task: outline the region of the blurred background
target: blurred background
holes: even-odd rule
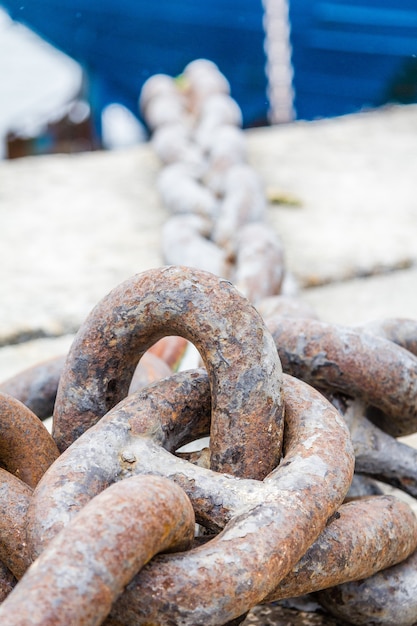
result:
[[[139,115],[137,103],[142,85],[149,76],[162,72],[176,77],[191,60],[203,57],[213,60],[230,81],[232,94],[242,109],[245,127],[338,116],[395,102],[407,104],[417,102],[417,6],[414,0],[214,0],[202,3],[185,0],[159,0],[158,4],[137,0],[1,0],[0,5],[0,155],[4,158],[59,152],[76,152],[124,146],[144,140],[146,132]]]

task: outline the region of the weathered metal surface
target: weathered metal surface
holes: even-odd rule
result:
[[[192,213],[200,217],[211,219],[218,211],[218,200],[212,192],[200,183],[199,179],[194,174],[196,168],[191,169],[180,164],[174,164],[166,167],[160,175],[158,181],[158,190],[163,201],[168,211],[174,215]]]
[[[32,493],[32,489],[26,484],[5,470],[0,468],[0,562],[19,579],[24,573],[31,562],[30,556],[26,539],[26,517],[29,504]]]
[[[66,356],[59,356],[35,365],[0,383],[0,391],[14,397],[19,400],[41,419],[44,419],[52,416],[59,380],[65,360]]]
[[[186,265],[199,268],[227,278],[230,274],[230,262],[227,252],[219,247],[206,237],[212,230],[211,220],[200,215],[199,214],[187,214],[172,215],[162,228],[161,239],[162,252],[165,263]]]
[[[108,626],[151,624],[193,626],[240,623],[255,604],[312,592],[336,585],[343,591],[347,581],[372,576],[383,567],[403,577],[402,565],[390,567],[406,558],[417,547],[417,521],[407,505],[385,496],[356,501],[340,506],[352,481],[354,449],[356,456],[356,469],[400,485],[413,494],[414,458],[401,453],[405,447],[364,418],[366,402],[326,391],[334,404],[304,382],[284,374],[283,395],[285,410],[284,457],[263,480],[236,477],[209,469],[210,451],[196,465],[174,455],[178,447],[208,433],[216,420],[226,419],[212,410],[213,390],[209,377],[202,369],[170,376],[126,397],[64,451],[44,474],[31,497],[24,499],[19,532],[26,526],[28,548],[11,559],[7,542],[13,546],[13,537],[5,539],[4,555],[0,552],[0,559],[19,579],[33,558],[37,560],[4,602],[0,614],[7,609],[7,626],[25,624],[17,607],[24,600],[41,614],[39,624],[68,623],[68,614],[61,610],[58,622],[52,607],[62,600],[74,614],[74,588],[83,600],[77,603],[76,625],[102,623],[109,611]],[[91,509],[101,495],[109,493],[111,483],[125,484],[143,474],[165,476],[185,490],[193,506],[197,520],[218,535],[198,539],[196,547],[179,554],[154,557],[146,566],[129,572],[114,597],[106,587],[106,601],[102,600],[103,589],[98,585],[96,593],[89,577],[95,568],[102,569],[97,553],[106,558],[111,553],[98,541],[86,559],[90,565],[68,582],[69,587],[51,576],[68,565],[60,550],[58,558],[52,548],[61,536],[67,536],[65,543],[78,549],[82,542],[93,545],[93,530],[76,536],[77,521]],[[265,452],[259,447],[257,456],[244,448],[239,462],[249,474],[258,472],[257,464]],[[402,618],[401,600],[396,598],[388,621],[375,622],[394,625]],[[360,596],[355,596],[353,612],[342,619],[356,623],[373,623],[356,621],[355,614],[363,613]],[[225,429],[237,428],[233,437],[239,437],[240,423],[226,421]],[[107,516],[112,530],[117,526],[112,512]],[[52,599],[40,601],[48,585]],[[399,585],[412,595],[412,582]],[[65,558],[82,563],[70,550]],[[92,606],[98,604],[101,610],[92,615]],[[97,596],[87,599],[87,589]],[[352,431],[351,441],[344,418]],[[241,420],[247,419],[240,407]],[[97,521],[91,526],[97,534]]]
[[[51,436],[37,416],[33,413],[23,404],[11,396],[0,393],[0,465],[25,482],[30,486],[34,487],[46,470],[60,454]]]
[[[162,336],[174,334],[183,336],[195,344],[203,359],[210,378],[213,417],[211,429],[212,443],[211,463],[214,469],[242,476],[248,475],[247,459],[258,458],[257,478],[262,478],[277,464],[281,451],[283,426],[281,388],[281,365],[272,339],[262,319],[252,306],[230,283],[211,274],[189,268],[171,266],[148,271],[136,276],[117,287],[95,307],[73,342],[60,383],[54,412],[53,435],[61,450],[65,448],[125,396],[135,367],[142,354]],[[240,429],[237,440],[235,428]]]
[[[266,322],[274,337],[284,371],[302,379],[316,387],[340,391],[352,396],[361,398],[368,404],[376,407],[380,410],[375,417],[375,423],[386,432],[394,436],[410,435],[417,430],[417,414],[415,409],[417,398],[417,358],[408,351],[383,338],[342,326],[328,324],[314,320],[290,319],[282,317],[270,317]]]
[[[156,94],[147,98],[143,114],[153,132],[152,144],[163,166],[157,184],[161,200],[170,215],[164,226],[162,236],[162,250],[164,262],[201,268],[233,281],[240,291],[254,303],[262,297],[281,292],[285,270],[284,258],[281,241],[267,223],[267,199],[262,180],[249,162],[245,136],[240,126],[242,118],[238,105],[229,94],[222,91],[225,81],[217,66],[206,62],[197,64],[198,72],[188,73],[189,65],[184,71],[183,79],[179,83],[169,76],[149,78],[150,90],[154,94],[154,83],[160,86]],[[195,97],[195,85],[200,96]]]
[[[194,513],[188,498],[180,488],[166,479],[153,476],[141,476],[111,486],[86,505],[83,509],[49,545],[36,562],[31,566],[17,586],[0,607],[0,623],[4,626],[55,626],[72,624],[82,626],[101,624],[110,610],[113,601],[119,596],[134,574],[158,552],[182,550],[187,548],[194,536]]]
[[[275,489],[273,472],[264,482],[238,479],[198,467],[172,455],[176,449],[189,441],[207,434],[210,425],[211,405],[208,377],[205,371],[181,372],[125,399],[63,453],[43,478],[34,493],[29,512],[29,526],[34,555],[38,554],[51,537],[63,527],[69,518],[97,493],[113,482],[135,474],[152,473],[168,476],[183,487],[194,504],[198,521],[214,529],[220,529],[245,506],[253,506],[263,501],[264,495]],[[330,433],[320,433],[324,449],[320,453],[331,463],[334,452],[327,441],[338,438],[337,451],[340,456],[341,490],[348,488],[352,476],[343,467],[343,458],[348,466],[352,463],[350,439],[347,435],[347,428],[337,412],[325,399],[305,385],[298,382],[305,397],[304,404],[298,399],[299,412],[312,410],[319,424],[309,426],[318,430],[325,419]],[[297,438],[287,429],[287,456],[290,444],[296,446]],[[287,377],[286,390],[298,384]],[[287,414],[290,409],[286,400]],[[55,496],[51,502],[50,493]],[[336,416],[337,423],[331,422]],[[285,472],[281,467],[280,476]]]
[[[417,547],[417,518],[407,504],[391,496],[374,496],[343,504],[329,522],[317,540],[308,550],[292,570],[263,601],[268,602],[299,596],[343,583],[368,577],[378,571],[396,564],[408,557]]]
[[[266,216],[266,200],[260,177],[251,166],[245,163],[237,163],[223,169],[223,187],[218,214],[215,217],[212,236],[213,241],[220,247],[232,253],[236,250],[236,243],[235,238],[244,226],[255,223],[264,224]],[[282,265],[282,256],[279,260],[280,268]]]
[[[123,401],[63,453],[38,486],[31,503],[28,520],[34,556],[40,553],[49,540],[99,491],[111,482],[136,473],[163,474],[180,484],[189,495],[199,520],[220,528],[226,525],[225,530],[207,544],[160,564],[145,577],[146,584],[139,578],[141,607],[125,609],[141,623],[136,613],[150,612],[158,623],[171,623],[179,618],[183,624],[218,624],[238,616],[262,599],[271,587],[300,557],[324,527],[328,518],[342,502],[351,480],[353,469],[353,455],[347,429],[338,412],[317,392],[300,381],[285,377],[285,388],[287,424],[284,461],[262,482],[219,474],[176,458],[161,446],[174,450],[189,437],[201,436],[207,429],[210,417],[210,391],[206,373],[184,372],[147,388]],[[192,585],[193,594],[184,593],[187,585]]]
[[[7,597],[14,587],[16,585],[17,581],[13,574],[11,572],[4,564],[0,562],[0,604]]]
[[[337,502],[351,480],[352,462],[350,443],[340,417],[320,394],[301,382],[285,377],[285,387],[287,431],[285,446],[286,454],[280,465],[264,481],[264,486],[252,481],[238,480],[237,485],[241,499],[237,513],[221,533],[204,545],[182,554],[156,558],[137,575],[112,611],[112,617],[122,624],[171,624],[175,623],[199,625],[224,623],[242,614],[266,595],[267,589],[284,576],[298,555],[302,555],[337,507]],[[196,468],[196,475],[205,474],[207,470]],[[191,595],[185,591],[189,584],[192,588]],[[244,496],[247,488],[246,503]]]
[[[53,537],[65,526],[69,519],[95,496],[112,483],[133,475],[145,473],[164,474],[171,477],[175,474],[175,467],[170,472],[166,468],[176,461],[175,457],[166,451],[162,446],[172,451],[191,440],[206,434],[210,427],[211,405],[209,381],[206,373],[201,371],[192,373],[186,372],[176,374],[127,397],[67,449],[61,455],[40,482],[30,506],[28,517],[28,539],[32,546],[32,553],[35,558]],[[149,471],[146,460],[156,454],[156,462]],[[182,462],[183,471],[188,468],[192,471],[193,465]]]
[[[319,592],[316,597],[322,606],[338,619],[345,621],[356,626],[414,626],[417,621],[417,552],[414,552],[408,559],[397,565],[377,573],[369,578],[347,583]]]
[[[140,104],[154,131],[154,146],[166,166],[157,183],[166,208],[172,212],[163,232],[164,254],[183,266],[154,269],[121,284],[97,305],[79,332],[64,366],[55,405],[53,431],[61,450],[26,478],[35,490],[1,469],[0,594],[9,595],[0,609],[0,622],[7,626],[73,624],[197,626],[236,625],[250,619],[255,604],[280,599],[288,606],[304,606],[299,594],[314,593],[332,613],[351,623],[409,624],[417,619],[414,556],[396,566],[417,547],[417,520],[406,504],[388,496],[352,500],[353,493],[378,490],[367,476],[372,475],[417,495],[416,454],[377,426],[396,436],[417,430],[416,398],[417,380],[416,323],[410,320],[393,320],[353,329],[321,324],[306,303],[276,295],[291,289],[291,278],[285,271],[281,246],[265,222],[266,197],[256,173],[248,164],[239,108],[230,96],[228,83],[211,62],[200,61],[187,67],[181,81],[162,76],[149,80]],[[28,440],[5,420],[0,431],[0,462],[20,477],[27,465],[29,446],[34,459],[39,452],[30,427],[20,424]],[[207,369],[170,376],[189,340],[195,344]],[[50,412],[59,376],[56,372],[45,390],[39,383],[39,414]],[[196,453],[178,453],[178,447],[210,433],[210,447]],[[21,385],[32,403],[36,372],[6,384]],[[286,369],[317,388],[282,373],[277,347]],[[392,592],[393,602],[386,610],[380,598]],[[152,557],[170,545],[177,553]],[[201,525],[193,542],[194,516]],[[154,356],[163,351],[170,367]],[[262,318],[271,318],[272,337]],[[223,277],[184,266],[192,264]],[[354,467],[363,473],[352,483]],[[174,339],[174,354],[164,349]]]
[[[349,501],[360,497],[374,495],[383,495],[384,492],[380,484],[373,479],[368,476],[355,471],[350,488],[346,496],[345,501]],[[356,458],[355,461],[356,464]]]
[[[411,352],[412,354],[417,355],[417,321],[412,319],[402,318],[387,318],[389,319],[375,320],[357,327],[360,330],[383,337],[404,348]]]
[[[34,365],[6,380],[0,383],[0,391],[19,400],[42,420],[52,416],[60,377],[66,360],[66,355],[62,355]],[[165,336],[150,348],[141,360],[133,377],[143,385],[169,374],[178,367],[187,347],[188,343],[183,337]],[[154,355],[166,364],[157,363],[153,357],[148,355]]]
[[[332,400],[343,415],[349,427],[355,454],[355,471],[368,475],[403,490],[413,496],[417,497],[417,450],[397,440],[380,429],[366,418],[366,407],[362,400],[354,400],[344,397],[333,396]]]

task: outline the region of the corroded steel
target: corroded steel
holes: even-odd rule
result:
[[[112,483],[135,474],[159,472],[142,470],[141,455],[138,449],[139,444],[151,454],[157,450],[160,463],[166,457],[166,463],[175,462],[175,457],[164,450],[162,446],[173,451],[188,441],[206,434],[210,426],[211,407],[209,381],[206,372],[180,373],[154,384],[127,397],[67,449],[61,455],[40,482],[30,506],[28,518],[28,539],[32,547],[33,558],[38,556],[45,546],[69,520],[78,511],[96,495]],[[193,465],[183,462],[183,466],[191,471]],[[166,476],[173,477],[170,473],[165,469]],[[50,497],[53,492],[53,502]]]
[[[180,405],[186,410],[191,398],[204,394],[206,427],[210,415],[208,379],[204,373],[185,372],[177,375],[176,396],[172,377],[156,384],[125,400],[65,451],[40,483],[33,497],[29,522],[35,555],[93,495],[111,481],[137,473],[163,473],[180,484],[188,493],[197,514],[213,521],[224,530],[207,544],[180,555],[156,560],[129,586],[132,590],[116,617],[124,623],[127,614],[135,616],[133,623],[174,623],[180,619],[183,624],[219,624],[238,616],[262,599],[301,557],[342,501],[351,481],[353,469],[353,455],[347,429],[338,412],[319,393],[303,383],[289,377],[285,377],[286,434],[285,457],[278,467],[262,482],[219,474],[178,459],[155,442],[174,449],[184,441],[183,428],[175,429],[175,421],[184,419]],[[195,432],[190,426],[184,437],[201,435],[199,417],[192,409],[188,418],[194,414]],[[155,422],[156,408],[164,405],[162,398],[170,398],[164,404],[169,423],[163,424],[161,417]],[[193,594],[183,593],[188,585],[192,586]],[[54,504],[50,503],[49,493],[54,493]],[[97,459],[107,459],[98,468]],[[62,484],[63,475],[68,476],[67,484]],[[91,455],[94,447],[97,457]]]
[[[292,570],[263,601],[270,602],[285,598],[289,598],[314,592],[343,583],[368,577],[378,571],[396,564],[408,557],[417,547],[417,518],[407,504],[391,496],[374,496],[343,504],[330,520],[317,540],[308,550]]]
[[[355,454],[355,471],[368,475],[402,490],[417,498],[417,449],[401,442],[384,432],[366,418],[366,407],[362,400],[354,400],[336,395],[332,397],[332,401],[343,415],[349,427]]]
[[[262,180],[249,162],[245,135],[241,128],[242,116],[238,105],[223,88],[227,82],[215,65],[206,63],[190,73],[185,67],[182,81],[178,82],[168,76],[151,77],[144,87],[145,96],[143,114],[152,132],[151,143],[163,166],[156,182],[162,203],[170,214],[164,225],[162,235],[162,251],[164,262],[198,267],[230,280],[254,303],[263,296],[281,293],[285,269],[281,240],[267,222],[267,198]]]
[[[59,382],[67,355],[62,355],[37,364],[22,371],[10,378],[0,383],[0,391],[19,400],[41,419],[52,417]],[[177,368],[186,350],[188,343],[183,337],[169,336],[161,339],[147,351],[146,358],[139,363],[133,377],[142,384],[153,382],[164,375],[168,375]],[[155,360],[150,354],[154,355],[164,362],[165,366]],[[148,371],[149,377],[144,370]]]
[[[134,574],[158,552],[184,550],[189,546],[194,534],[194,513],[188,498],[180,488],[167,479],[154,476],[140,476],[111,486],[88,504],[79,513],[51,543],[39,558],[29,569],[16,587],[0,607],[0,623],[4,626],[67,626],[71,624],[82,626],[101,624],[110,610],[113,601],[119,596]]]
[[[269,226],[262,222],[256,222],[244,225],[236,235],[236,269],[233,275],[233,282],[241,292],[255,304],[264,297],[280,292],[284,275],[283,250],[282,243],[275,233]]]
[[[18,400],[6,394],[0,393],[0,462],[2,466],[33,488],[47,469],[59,455],[57,447],[51,436],[37,416]]]
[[[0,383],[0,391],[14,397],[19,400],[41,419],[44,419],[52,416],[59,380],[65,360],[65,356],[55,357],[26,369],[12,377]]]
[[[26,537],[26,520],[27,512],[32,493],[32,489],[26,484],[5,470],[0,468],[0,562],[13,573],[17,579],[21,578],[31,562]]]
[[[368,578],[339,585],[329,589],[321,591],[316,596],[320,604],[339,619],[358,626],[414,626],[417,618],[417,550],[405,561],[395,566],[379,572]]]
[[[179,214],[171,217],[163,226],[161,237],[161,245],[165,263],[195,266],[220,276],[228,277],[230,273],[230,263],[227,253],[204,235],[211,232],[211,221],[201,215],[191,214]]]
[[[262,478],[277,464],[281,450],[283,425],[281,387],[282,370],[274,343],[262,319],[253,307],[230,283],[211,274],[190,268],[169,266],[145,272],[126,281],[116,288],[97,305],[81,328],[72,345],[60,383],[54,412],[53,435],[62,451],[126,395],[130,379],[141,355],[163,335],[182,335],[196,345],[203,359],[209,375],[213,401],[212,442],[212,468],[242,476],[248,475],[247,460],[254,456],[259,460],[255,478]],[[238,439],[234,428],[240,429]]]
[[[376,320],[369,322],[357,327],[360,330],[383,337],[406,349],[417,356],[417,321],[412,319],[404,318],[386,318],[388,319]]]
[[[224,623],[240,615],[260,601],[299,559],[325,526],[328,519],[337,509],[340,497],[350,483],[353,469],[353,459],[346,428],[339,414],[320,394],[307,385],[290,377],[284,377],[286,426],[285,455],[279,466],[261,483],[222,477],[222,482],[230,482],[240,497],[233,517],[221,533],[207,543],[185,553],[158,557],[141,570],[112,610],[111,616],[124,626],[156,623],[160,624],[213,625]],[[209,471],[199,467],[194,470],[193,478],[206,475]],[[214,485],[217,479],[214,475],[209,485]],[[185,592],[189,584],[192,589],[192,594]],[[221,483],[221,492],[225,494],[226,488]]]
[[[272,333],[277,346],[284,371],[302,379],[316,387],[340,391],[362,399],[368,404],[376,407],[380,410],[373,420],[381,428],[393,436],[399,436],[411,434],[417,430],[417,413],[415,409],[417,400],[417,358],[408,351],[383,338],[347,327],[325,323],[310,319],[287,319],[283,317],[272,317],[267,319],[267,324]]]
[[[244,480],[214,472],[194,465],[170,454],[188,441],[203,436],[208,432],[211,411],[209,381],[204,370],[179,373],[125,399],[63,453],[43,478],[34,493],[28,513],[29,538],[35,558],[48,542],[83,505],[112,482],[132,475],[153,473],[167,476],[183,487],[193,503],[198,521],[211,528],[218,530],[246,507],[253,508],[269,498],[292,480],[286,468],[291,466],[293,489],[297,489],[297,458],[303,459],[306,475],[310,464],[317,460],[317,468],[312,467],[308,490],[319,495],[321,515],[342,501],[349,486],[353,469],[353,459],[350,439],[346,425],[335,408],[317,392],[300,381],[287,377],[285,383],[287,423],[286,432],[286,463],[282,463],[264,481]],[[331,494],[322,493],[329,480],[332,486]],[[313,441],[310,448],[304,449],[304,440]],[[300,483],[302,489],[307,478],[303,476]],[[321,476],[325,465],[329,475]],[[62,481],[62,475],[67,477],[66,483]],[[300,499],[296,492],[292,498]]]
[[[17,582],[16,578],[14,576],[8,568],[0,561],[0,603],[3,602],[15,586]]]

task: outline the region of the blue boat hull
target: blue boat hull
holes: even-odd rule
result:
[[[201,57],[212,59],[229,79],[234,97],[242,106],[245,124],[265,123],[267,110],[265,64],[266,60],[263,48],[264,33],[262,25],[263,13],[261,0],[216,0],[209,4],[183,0],[160,0],[156,3],[142,0],[66,0],[34,0],[23,3],[12,0],[7,0],[1,3],[13,19],[23,22],[52,44],[80,62],[85,69],[94,105],[101,109],[107,104],[117,102],[124,105],[137,114],[137,102],[141,87],[149,76],[161,72],[176,76],[192,60]]]
[[[86,71],[93,108],[100,112],[108,103],[119,102],[137,114],[137,99],[144,81],[151,75],[160,72],[176,75],[193,59],[204,57],[213,60],[230,81],[233,96],[242,108],[245,126],[266,124],[268,110],[263,0],[213,0],[203,3],[190,0],[160,0],[156,3],[140,0],[28,0],[24,3],[16,0],[3,0],[1,3],[13,18],[26,24],[54,45],[81,63]],[[310,119],[340,115],[392,101],[417,102],[417,7],[414,0],[289,0],[294,93],[296,118]]]
[[[364,108],[380,106],[388,102],[412,103],[417,101],[417,3],[413,0],[289,0],[293,56],[295,96],[295,105],[298,117],[308,119],[341,115]]]

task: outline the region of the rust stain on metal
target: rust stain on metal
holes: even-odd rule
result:
[[[340,391],[352,396],[361,398],[368,404],[379,409],[375,423],[392,436],[399,436],[411,434],[417,430],[417,413],[415,409],[417,400],[417,358],[410,352],[396,345],[392,341],[347,327],[328,324],[313,320],[272,317],[267,320],[267,324],[274,337],[284,370],[319,388]]]
[[[281,450],[283,425],[281,389],[281,367],[276,349],[261,317],[250,303],[228,282],[206,272],[188,268],[171,266],[143,272],[116,288],[96,306],[74,340],[59,386],[54,414],[53,436],[62,451],[125,396],[135,367],[142,354],[162,336],[176,334],[184,337],[196,345],[203,359],[210,378],[213,414],[220,418],[212,420],[212,468],[246,477],[253,471],[253,463],[248,468],[246,460],[254,456],[258,459],[257,477],[264,477],[277,463]],[[239,440],[233,434],[238,426]]]
[[[337,618],[359,626],[366,626],[370,624],[377,626],[414,626],[417,618],[417,550],[410,557],[400,564],[379,572],[368,578],[339,585],[319,592],[317,598],[321,605]]]
[[[183,264],[150,270],[123,282],[98,303],[78,332],[66,361],[53,359],[0,384],[0,623],[4,626],[177,626],[237,626],[255,605],[311,593],[338,620],[356,625],[411,626],[417,623],[417,519],[408,504],[387,495],[355,497],[355,493],[379,492],[372,476],[417,496],[417,452],[394,438],[417,431],[417,321],[393,318],[350,328],[322,323],[304,302],[279,295],[286,277],[281,243],[265,223],[266,201],[259,178],[247,162],[239,108],[230,95],[230,85],[212,62],[201,59],[187,65],[180,81],[161,75],[149,78],[140,97],[141,111],[155,132],[154,147],[165,166],[158,184],[164,204],[173,212],[162,233],[165,260]],[[189,342],[195,344],[206,368],[172,375]],[[180,453],[179,447],[210,434],[210,447],[195,453]],[[52,415],[55,442],[38,419]]]
[[[177,556],[152,561],[147,574],[138,574],[140,606],[131,606],[133,591],[127,600],[126,612],[135,615],[134,623],[172,623],[179,619],[184,624],[216,624],[236,617],[261,600],[298,560],[324,527],[328,518],[341,504],[351,481],[353,470],[353,455],[347,427],[336,409],[316,391],[300,381],[285,376],[285,399],[287,425],[284,460],[264,480],[242,479],[217,473],[177,458],[155,442],[174,448],[182,443],[181,428],[175,433],[172,412],[167,410],[168,426],[155,419],[155,400],[165,396],[176,408],[174,414],[180,423],[184,418],[177,401],[182,401],[185,411],[192,396],[198,397],[202,389],[206,399],[206,425],[210,415],[209,407],[210,391],[207,377],[203,372],[177,374],[177,398],[173,379],[165,379],[136,395],[136,409],[130,413],[128,409],[134,407],[135,396],[130,396],[81,437],[61,456],[38,486],[33,498],[29,520],[35,552],[42,550],[43,540],[60,505],[61,513],[56,519],[52,538],[83,505],[87,496],[91,498],[95,489],[101,490],[112,479],[124,478],[127,464],[120,459],[128,449],[130,473],[164,473],[187,491],[198,517],[211,519],[224,530],[205,545]],[[108,464],[97,477],[97,458],[91,455],[93,444],[98,456],[103,457],[102,441],[112,457],[106,456]],[[70,491],[67,483],[62,485],[62,476],[67,475],[71,468],[76,468],[69,477]],[[54,506],[47,508],[50,493],[54,493]],[[194,411],[190,411],[197,429],[199,420]],[[194,587],[192,597],[186,590],[189,583]],[[168,614],[162,607],[170,605]]]
[[[57,447],[51,436],[37,416],[30,411],[23,403],[6,394],[0,392],[0,465],[32,487],[36,485],[47,469],[59,455]]]
[[[0,383],[0,391],[14,397],[19,400],[41,419],[44,419],[52,416],[59,381],[66,357],[67,356],[59,356],[35,365]]]
[[[0,562],[0,604],[5,599],[16,585],[17,581],[12,573],[4,564]]]
[[[61,454],[37,417],[17,399],[0,393],[0,444],[2,521],[0,531],[1,623],[7,626],[68,624],[122,626],[158,625],[209,626],[238,623],[254,605],[313,592],[329,613],[351,623],[411,626],[415,621],[417,519],[407,505],[390,496],[377,496],[344,502],[355,469],[417,494],[416,453],[369,421],[369,407],[376,407],[394,432],[410,430],[417,418],[412,414],[417,360],[409,351],[366,330],[340,328],[309,319],[274,317],[267,321],[272,335],[255,309],[226,281],[193,269],[167,267],[141,274],[121,285],[99,304],[80,331],[64,367],[55,408],[54,432],[64,450]],[[163,334],[184,334],[178,345],[191,340],[199,350],[207,369],[173,374],[169,366],[145,362],[158,357],[147,351]],[[189,457],[176,453],[181,446],[210,433],[210,449]],[[125,397],[139,359],[147,352],[138,390]],[[206,530],[207,536],[193,539],[195,518]],[[300,378],[282,373],[279,354],[286,369]],[[381,604],[389,589],[390,605]]]
[[[401,442],[384,432],[366,418],[367,412],[365,402],[335,395],[330,398],[344,417],[350,429],[355,455],[355,471],[367,475],[400,489],[415,497],[417,496],[417,449]]]
[[[80,626],[91,626],[102,623],[109,611],[114,600],[119,596],[134,574],[158,552],[184,550],[190,545],[194,534],[194,513],[190,502],[182,490],[167,479],[153,476],[140,476],[111,486],[88,504],[79,513],[51,543],[31,567],[0,607],[0,623],[4,626],[23,626],[28,624],[43,626],[55,626],[73,624]]]
[[[380,570],[390,567],[406,559],[417,547],[417,518],[407,504],[391,496],[375,496],[343,504],[338,510],[338,515],[329,522],[315,543],[311,546],[293,569],[263,601],[270,602],[314,592],[346,582],[367,578]]]
[[[0,468],[0,508],[1,512],[0,521],[0,562],[19,580],[31,563],[31,559],[26,538],[26,523],[27,512],[32,493],[32,489],[26,484],[5,470]],[[11,579],[5,571],[6,581]]]
[[[412,319],[404,318],[387,318],[385,319],[372,321],[357,327],[358,329],[384,338],[402,347],[417,356],[417,321]]]

